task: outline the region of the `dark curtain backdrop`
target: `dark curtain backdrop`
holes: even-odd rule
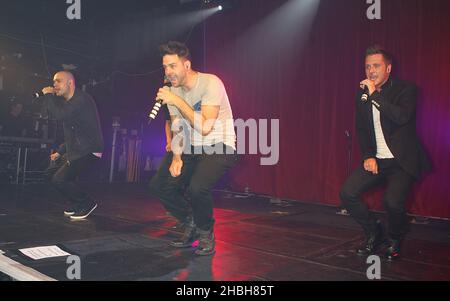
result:
[[[351,148],[353,152],[351,168],[355,168],[360,162],[359,149],[354,130],[354,97],[360,80],[364,78],[363,62],[365,48],[372,43],[382,44],[395,55],[394,74],[399,78],[415,82],[420,88],[418,107],[418,133],[433,162],[433,171],[416,184],[410,198],[409,209],[412,214],[450,218],[450,188],[448,175],[450,165],[450,0],[382,0],[382,20],[371,21],[366,18],[367,5],[365,0],[322,0],[310,29],[292,17],[283,19],[293,23],[280,28],[268,22],[276,9],[288,1],[241,0],[239,9],[213,16],[206,25],[206,71],[219,75],[225,82],[236,118],[280,119],[280,160],[276,166],[259,166],[260,156],[245,155],[230,175],[231,187],[239,191],[247,185],[255,192],[290,199],[334,205],[340,205],[339,190],[347,175],[347,139],[344,131],[349,130],[353,137]],[[373,209],[381,209],[382,188],[367,194],[365,198]]]

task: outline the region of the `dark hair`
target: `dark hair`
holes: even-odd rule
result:
[[[378,54],[381,54],[388,65],[393,63],[393,56],[381,46],[376,44],[367,48],[365,57],[367,58],[367,56]]]
[[[185,44],[177,41],[169,41],[168,43],[160,45],[159,49],[161,57],[163,57],[166,55],[178,55],[181,59],[191,60],[191,55],[189,50]]]

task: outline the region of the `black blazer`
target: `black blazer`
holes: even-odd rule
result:
[[[377,109],[380,111],[380,117],[383,134],[387,144],[392,153],[399,164],[404,170],[416,178],[419,178],[422,173],[430,169],[430,164],[427,156],[417,136],[416,129],[416,115],[417,89],[415,85],[411,83],[394,79],[390,79],[383,86],[381,92],[375,91],[366,102],[361,101],[362,91],[357,94],[356,101],[356,124],[357,134],[362,154],[363,160],[376,157],[377,150],[372,110]]]

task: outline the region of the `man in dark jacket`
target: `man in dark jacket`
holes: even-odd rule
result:
[[[54,174],[51,181],[55,188],[65,196],[73,203],[72,207],[65,210],[64,214],[68,216],[72,219],[85,219],[97,206],[95,200],[85,192],[75,183],[75,179],[84,171],[101,158],[103,150],[103,139],[96,104],[90,95],[76,88],[74,76],[70,72],[62,71],[55,74],[53,80],[54,86],[41,89],[45,96],[44,102],[50,115],[57,119],[63,121],[64,135],[64,142],[57,152],[51,155],[51,161],[60,160],[63,155],[67,160]]]
[[[373,46],[366,51],[365,67],[367,79],[360,82],[361,89],[356,98],[356,126],[363,162],[348,178],[342,188],[340,196],[344,206],[350,214],[362,227],[366,235],[366,243],[356,251],[361,255],[368,255],[374,253],[384,240],[382,233],[381,225],[369,211],[367,206],[360,199],[360,195],[372,187],[384,183],[388,184],[384,195],[384,205],[387,211],[389,246],[387,250],[386,257],[391,260],[399,258],[401,241],[406,233],[408,224],[406,208],[405,204],[414,181],[425,171],[429,169],[429,162],[416,133],[416,112],[417,90],[414,84],[391,78],[392,64],[392,56],[379,46]]]

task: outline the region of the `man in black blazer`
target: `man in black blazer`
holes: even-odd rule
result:
[[[54,187],[71,201],[73,205],[65,210],[64,214],[72,219],[83,219],[90,215],[97,206],[95,200],[84,191],[81,188],[75,181],[77,177],[93,165],[102,155],[104,144],[96,104],[90,95],[76,88],[74,75],[67,71],[62,71],[55,73],[52,87],[46,87],[42,89],[44,95],[44,103],[50,115],[58,120],[63,120],[64,136],[64,142],[60,147],[57,152],[51,155],[51,161],[63,160],[63,155],[65,159],[53,175],[51,181]]]
[[[408,224],[406,208],[405,204],[414,181],[418,179],[423,172],[429,169],[429,162],[416,133],[416,113],[417,89],[414,84],[391,78],[392,64],[392,58],[390,54],[379,46],[372,46],[366,50],[365,67],[366,79],[360,82],[361,89],[356,98],[356,126],[363,162],[348,178],[342,188],[340,195],[343,205],[354,219],[361,225],[366,235],[366,243],[356,251],[361,255],[373,254],[384,241],[381,224],[375,218],[366,205],[360,198],[361,194],[373,187],[383,183],[387,184],[383,200],[387,214],[389,246],[386,253],[386,257],[391,260],[399,258],[401,241],[406,233]]]

